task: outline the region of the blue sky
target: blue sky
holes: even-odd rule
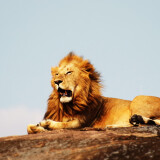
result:
[[[63,58],[68,52],[73,51],[77,54],[85,58],[90,60],[97,70],[101,73],[104,86],[103,95],[110,97],[114,97],[132,100],[135,96],[140,94],[147,95],[160,96],[160,76],[159,72],[160,66],[159,59],[160,61],[160,9],[160,1],[156,0],[136,0],[132,1],[124,0],[117,0],[113,1],[109,0],[66,0],[57,1],[55,0],[5,0],[0,0],[0,94],[0,125],[1,129],[0,136],[4,136],[20,134],[26,134],[26,127],[28,123],[38,123],[43,117],[47,104],[48,97],[52,90],[50,84],[51,77],[50,70],[51,66],[56,66],[61,58]]]

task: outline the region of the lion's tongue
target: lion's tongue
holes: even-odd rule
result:
[[[66,91],[61,95],[63,96],[67,96],[67,91]]]

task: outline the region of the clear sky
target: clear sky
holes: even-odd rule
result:
[[[110,97],[114,97],[131,100],[137,95],[151,95],[160,97],[160,18],[160,0],[136,0],[132,1],[124,0],[59,0],[0,0],[0,98],[0,136],[4,136],[22,134],[26,134],[26,126],[30,123],[38,123],[42,118],[47,106],[47,99],[52,90],[50,84],[51,77],[50,70],[51,66],[56,66],[61,58],[67,55],[68,52],[73,51],[77,54],[85,58],[90,60],[97,70],[101,73],[104,86],[103,95]]]

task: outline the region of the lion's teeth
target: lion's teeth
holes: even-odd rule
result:
[[[72,96],[72,92],[69,90],[65,90],[59,89],[59,91],[58,91],[60,95],[61,96],[65,97],[65,96],[69,97]]]

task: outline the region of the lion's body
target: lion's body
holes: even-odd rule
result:
[[[105,97],[104,100],[105,102],[101,113],[93,125],[93,127],[98,128],[104,128],[108,126],[119,127],[132,126],[132,125],[129,121],[130,119],[134,114],[141,115],[141,116],[153,119],[159,119],[160,117],[160,98],[151,96],[137,96],[131,101],[113,98],[109,98]]]
[[[104,102],[101,111],[93,124],[93,127],[96,128],[103,128],[111,126],[126,126],[130,125],[129,120],[130,116],[131,118],[131,113],[129,107],[131,102],[126,100],[119,99],[113,98],[104,97],[103,100]]]
[[[98,72],[96,72],[92,64],[90,64],[88,60],[84,60],[82,58],[71,53],[63,59],[60,62],[58,67],[52,68],[52,79],[51,83],[53,88],[53,90],[48,100],[48,105],[47,110],[45,114],[44,119],[39,125],[28,125],[28,133],[35,133],[44,131],[47,129],[51,130],[61,128],[73,128],[92,127],[96,128],[115,127],[121,127],[132,126],[130,119],[134,115],[140,115],[145,118],[141,121],[146,123],[151,119],[156,119],[156,123],[160,125],[159,117],[160,119],[160,98],[151,96],[138,96],[132,101],[124,100],[120,99],[103,97],[101,94],[101,90],[102,86],[100,82],[100,76]]]

